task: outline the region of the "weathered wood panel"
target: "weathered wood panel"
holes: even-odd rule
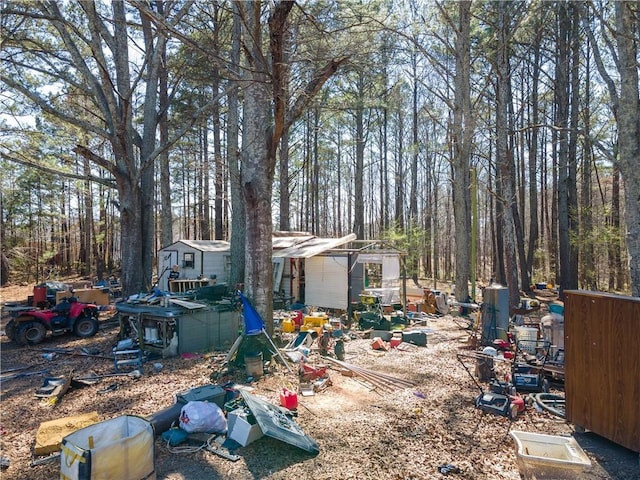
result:
[[[640,298],[585,291],[566,291],[564,311],[566,419],[571,422],[639,453],[640,450]]]

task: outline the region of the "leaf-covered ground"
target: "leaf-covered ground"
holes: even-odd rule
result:
[[[371,349],[371,340],[361,333],[345,343],[346,363],[414,382],[416,387],[395,390],[375,389],[361,377],[343,375],[338,368],[312,351],[308,363],[315,365],[329,365],[330,386],[312,396],[299,396],[296,423],[319,444],[319,455],[311,455],[286,443],[266,437],[233,452],[242,457],[235,463],[203,450],[190,453],[172,453],[158,436],[155,442],[156,479],[297,479],[312,478],[316,480],[353,479],[432,479],[445,477],[437,470],[440,465],[453,464],[460,473],[449,473],[447,477],[465,479],[519,479],[520,475],[514,442],[508,431],[518,430],[559,435],[574,435],[593,463],[591,471],[575,478],[594,479],[640,479],[637,455],[595,435],[574,433],[574,427],[562,419],[530,407],[513,422],[503,417],[482,413],[472,404],[479,391],[456,357],[460,353],[469,352],[469,332],[459,318],[443,316],[427,320],[428,346],[378,351]],[[108,356],[118,340],[118,322],[109,314],[103,314],[99,335],[82,341],[72,336],[49,338],[42,344],[31,347],[16,347],[3,335],[0,346],[2,367],[0,439],[3,457],[9,460],[9,467],[2,470],[2,479],[59,479],[59,461],[32,467],[35,434],[41,422],[96,410],[102,421],[125,414],[148,416],[173,404],[176,393],[210,383],[214,377],[218,383],[230,381],[254,388],[253,393],[277,405],[282,387],[298,388],[299,378],[280,364],[272,363],[263,377],[249,384],[244,369],[232,370],[227,377],[215,377],[225,352],[154,360],[163,366],[158,372],[152,362],[146,363],[142,378],[109,377],[93,385],[68,391],[57,405],[52,406],[35,397],[35,390],[42,385],[43,374],[6,379],[8,375],[46,370],[46,376],[113,373],[113,362],[101,358],[58,354],[51,361],[43,357],[43,348],[63,348],[80,353],[81,346]],[[99,393],[115,383],[117,389]],[[474,372],[474,360],[470,360],[470,370]]]

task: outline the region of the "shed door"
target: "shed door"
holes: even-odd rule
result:
[[[162,290],[167,291],[169,290],[168,283],[168,276],[173,266],[178,264],[178,251],[174,250],[164,250],[159,252],[159,263],[158,268],[159,272],[158,274],[162,276],[159,280],[158,287]]]
[[[315,256],[305,259],[305,304],[311,306],[341,309],[347,309],[348,305],[348,261],[347,257],[328,256]]]

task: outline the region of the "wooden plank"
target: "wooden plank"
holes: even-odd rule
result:
[[[191,310],[196,309],[205,308],[208,306],[207,305],[199,303],[191,302],[170,297],[168,297],[169,302],[183,307]]]
[[[640,410],[637,403],[640,398],[640,347],[637,340],[640,329],[640,298],[582,291],[566,291],[565,296],[565,383],[567,420],[632,450],[640,453]]]

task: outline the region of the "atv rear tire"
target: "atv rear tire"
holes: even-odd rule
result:
[[[82,316],[75,321],[74,328],[74,332],[78,337],[82,338],[86,338],[94,336],[99,330],[99,325],[98,320],[93,317]]]
[[[19,325],[16,330],[16,342],[22,345],[34,345],[42,342],[46,335],[46,327],[40,322],[35,321],[33,322],[26,322]]]
[[[16,341],[16,324],[15,320],[10,320],[5,327],[5,333],[8,338],[12,341]]]

